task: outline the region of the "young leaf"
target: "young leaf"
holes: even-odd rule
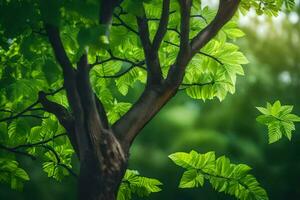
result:
[[[269,144],[273,143],[281,139],[283,135],[287,137],[290,141],[292,137],[292,132],[293,130],[294,132],[295,128],[294,122],[298,122],[300,121],[300,117],[294,114],[291,114],[292,110],[293,110],[293,106],[287,105],[281,105],[280,101],[276,101],[273,105],[269,103],[267,103],[267,107],[266,108],[262,107],[257,107],[257,109],[263,114],[259,116],[255,119],[260,123],[266,125],[268,128]]]
[[[260,186],[255,177],[248,173],[251,169],[250,167],[244,164],[240,164],[236,165],[231,163],[227,157],[223,156],[216,159],[214,152],[209,152],[205,154],[201,154],[194,151],[189,152],[191,153],[174,153],[169,156],[174,163],[182,167],[188,169],[184,172],[180,181],[179,188],[193,188],[203,186],[205,178],[209,181],[214,189],[219,192],[224,192],[234,196],[238,199],[249,200],[267,200],[268,198],[266,191]]]
[[[23,189],[23,182],[29,180],[29,176],[28,175],[23,169],[18,166],[19,165],[17,161],[12,160],[3,158],[0,158],[0,182],[3,182],[7,184],[10,184],[12,189],[19,190],[19,191]]]
[[[162,183],[156,179],[144,177],[140,176],[138,172],[134,170],[126,170],[126,172],[121,184],[117,197],[117,200],[130,200],[132,195],[132,194],[136,194],[139,197],[143,197],[148,196],[152,193],[155,193],[161,191],[160,185],[161,187]]]

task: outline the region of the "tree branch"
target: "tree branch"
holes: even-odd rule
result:
[[[57,27],[47,24],[45,24],[47,34],[51,45],[55,55],[56,59],[60,65],[63,70],[64,86],[66,90],[68,101],[72,110],[72,113],[74,117],[74,135],[75,139],[71,144],[77,144],[77,146],[73,146],[74,148],[79,150],[79,154],[77,154],[80,159],[83,155],[85,149],[89,148],[89,142],[87,137],[84,133],[84,113],[82,105],[82,100],[79,95],[79,91],[78,91],[76,78],[78,73],[76,71],[73,67],[68,57],[64,48],[61,40],[59,31]],[[70,138],[71,142],[74,139]]]
[[[178,59],[181,59],[185,56],[190,53],[189,35],[190,29],[190,17],[192,2],[192,0],[178,0],[180,5],[181,20],[180,25],[180,49],[178,57]]]
[[[167,102],[169,100],[176,94],[171,88],[166,85],[160,86],[154,85],[146,88],[142,95],[126,114],[121,117],[118,121],[114,123],[112,127],[113,131],[123,147],[124,150],[127,151],[132,143],[134,139],[140,131],[155,115]]]
[[[152,44],[150,40],[150,36],[148,24],[148,20],[147,19],[144,10],[144,15],[142,16],[138,16],[137,18],[137,22],[139,30],[139,36],[143,47],[144,55],[145,55],[148,74],[147,75],[147,84],[150,85],[154,84],[157,85],[161,84],[163,78],[158,55],[158,50],[154,50]],[[158,42],[160,38],[158,38],[157,41]],[[155,44],[159,46],[159,43]],[[161,30],[159,31],[163,31],[165,30]]]
[[[93,154],[97,158],[97,162],[101,160],[98,159],[103,158],[100,151],[100,147],[101,137],[105,129],[104,127],[108,126],[105,119],[102,119],[97,107],[95,96],[90,83],[89,74],[90,66],[89,68],[87,53],[84,53],[77,64],[78,73],[77,74],[77,86],[80,98],[82,103],[83,113],[84,117],[83,126],[78,128],[83,129],[79,132],[85,141],[85,147],[82,148],[84,155],[82,155],[85,159]],[[103,112],[104,110],[103,106],[101,109]],[[102,103],[97,105],[102,106]],[[90,153],[87,154],[88,150]],[[99,103],[101,101],[98,99]],[[102,163],[97,163],[100,164]]]
[[[79,156],[79,149],[78,144],[76,139],[75,130],[75,122],[73,117],[65,107],[57,103],[51,101],[46,98],[47,94],[43,92],[39,92],[39,101],[47,112],[54,114],[60,123],[66,130],[67,132],[72,145],[77,155]]]
[[[45,24],[45,28],[50,42],[54,51],[55,56],[58,62],[62,68],[64,73],[64,76],[67,77],[74,75],[74,70],[70,61],[66,53],[61,40],[60,35],[58,28],[54,26],[49,24]]]
[[[219,7],[217,14],[212,22],[204,29],[200,32],[193,38],[191,42],[192,50],[192,54],[195,54],[212,39],[225,24],[232,18],[236,11],[240,2],[240,0],[220,0]]]
[[[82,111],[81,102],[79,96],[76,86],[76,72],[71,63],[66,53],[61,40],[59,31],[57,27],[47,24],[45,24],[46,31],[51,45],[54,51],[54,52],[56,59],[60,65],[63,70],[64,82],[64,86],[66,90],[68,99],[69,102],[76,120],[78,120],[77,123],[81,123],[79,122],[82,121],[82,115],[81,117]]]
[[[95,95],[95,99],[98,112],[101,120],[102,120],[102,124],[104,129],[108,129],[110,128],[109,123],[105,109],[103,104],[99,98]]]
[[[189,40],[190,26],[190,17],[192,2],[192,0],[177,0],[179,1],[180,9],[181,20],[180,25],[180,47],[179,52],[177,56],[176,61],[170,68],[167,77],[167,83],[172,86],[174,90],[178,89],[183,79],[185,72],[185,70],[188,64],[191,59],[191,48]]]
[[[167,31],[167,29],[169,18],[170,0],[163,0],[162,12],[161,15],[159,24],[158,29],[154,37],[153,41],[152,50],[157,52],[165,35]]]

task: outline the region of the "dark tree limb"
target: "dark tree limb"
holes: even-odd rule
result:
[[[66,130],[68,134],[68,136],[75,151],[78,156],[79,156],[79,152],[78,145],[76,138],[74,126],[76,126],[74,124],[75,122],[73,117],[65,107],[57,103],[51,101],[46,98],[46,94],[43,92],[39,92],[39,101],[47,112],[54,114],[60,123]]]
[[[191,49],[189,42],[190,24],[190,17],[192,2],[192,0],[178,0],[180,5],[181,22],[180,23],[180,49],[178,57],[179,60],[182,60],[184,56],[185,56],[190,53],[190,47]]]
[[[77,123],[82,123],[82,110],[80,98],[76,87],[76,72],[71,63],[67,55],[62,42],[58,28],[54,26],[47,24],[45,24],[46,31],[51,45],[55,55],[56,59],[60,65],[63,70],[64,84],[64,86],[66,90],[68,99]]]
[[[169,85],[173,85],[173,86],[176,91],[179,87],[183,79],[185,72],[185,70],[188,64],[191,59],[191,47],[189,39],[190,27],[190,17],[192,2],[192,0],[178,0],[180,7],[180,13],[181,17],[180,26],[180,43],[179,48],[180,46],[179,52],[177,56],[176,61],[170,68],[167,77],[167,82]]]
[[[94,93],[91,86],[89,78],[89,74],[90,66],[87,59],[87,54],[84,54],[81,58],[78,64],[78,73],[77,82],[85,113],[86,120],[95,120],[94,123],[99,124],[99,128],[98,132],[93,133],[96,134],[101,134],[101,130],[110,128],[109,127],[109,126],[107,118],[104,107],[100,99],[97,98]],[[97,111],[98,109],[99,113]]]
[[[93,123],[99,124],[99,130],[98,135],[104,127],[108,127],[106,116],[105,119],[101,119],[101,115],[100,117],[97,112],[97,107],[101,106],[100,110],[104,110],[103,104],[101,102],[99,98],[98,100],[96,97],[93,92],[89,78],[89,70],[90,70],[87,58],[87,54],[84,54],[78,63],[77,88],[78,86],[85,114],[85,118],[88,118],[85,120],[97,120]],[[97,105],[96,100],[97,99],[98,103]]]
[[[169,20],[170,1],[171,0],[163,0],[162,12],[161,15],[159,24],[158,29],[154,37],[153,41],[152,50],[154,51],[158,51],[159,48],[165,35],[166,34]]]
[[[217,14],[212,22],[204,29],[200,32],[193,38],[191,42],[192,50],[192,54],[195,54],[204,46],[214,37],[215,37],[218,32],[233,16],[237,10],[240,0],[220,0],[219,7]]]
[[[158,48],[160,44],[160,37],[163,37],[164,34],[164,28],[166,28],[162,26],[165,24],[162,24],[158,34],[163,34],[162,36],[156,36],[158,37],[156,43],[156,50],[153,49],[153,45],[150,40],[150,36],[148,24],[148,20],[147,19],[144,10],[144,14],[143,16],[139,16],[137,17],[137,21],[139,32],[139,36],[142,44],[145,57],[148,74],[147,77],[147,85],[160,85],[163,79],[160,63],[158,55]]]
[[[84,129],[84,111],[82,105],[82,99],[79,94],[77,82],[77,76],[78,72],[74,69],[67,55],[62,42],[58,28],[49,24],[45,24],[46,31],[51,45],[55,55],[56,59],[60,65],[63,70],[64,84],[66,91],[68,101],[72,110],[72,114],[74,118],[74,133],[76,143],[78,147],[79,152],[78,157],[81,158],[85,155],[86,149],[90,149],[88,138]]]
[[[100,99],[95,95],[96,105],[100,118],[102,122],[103,128],[108,130],[110,128],[108,119],[107,114],[105,110],[104,106]]]
[[[38,97],[39,95],[39,101],[47,112],[54,114],[57,118],[63,127],[68,131],[69,131],[73,128],[71,128],[73,125],[73,119],[71,115],[67,109],[63,106],[57,103],[51,101],[46,98],[47,95],[43,92],[39,92]]]
[[[172,97],[176,94],[173,89],[165,86],[161,87],[157,86],[151,86],[146,89],[138,100],[125,115],[120,118],[112,127],[113,131],[116,135],[124,149],[127,152],[134,139],[140,131],[155,115],[167,102]]]
[[[123,0],[102,0],[100,1],[99,16],[99,23],[103,25],[107,26],[106,30],[106,34],[108,37],[109,33],[109,26],[111,25],[113,16],[114,10]]]
[[[104,119],[101,119],[101,116],[98,111],[99,109],[104,111],[104,108],[99,98],[99,104],[96,103],[95,95],[92,89],[89,78],[89,73],[90,67],[88,63],[87,53],[84,53],[77,64],[78,73],[77,71],[77,86],[82,105],[83,111],[84,122],[82,127],[78,127],[82,130],[80,132],[82,136],[87,141],[86,145],[87,145],[84,149],[82,162],[86,162],[84,160],[93,158],[96,165],[99,167],[101,166],[101,162],[102,154],[100,147],[102,136],[105,130],[105,127],[109,125],[104,123],[108,122]],[[97,107],[101,106],[101,108]]]

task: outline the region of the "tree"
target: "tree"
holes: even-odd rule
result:
[[[217,11],[208,7],[202,8],[200,0],[162,0],[88,1],[72,0],[36,1],[32,0],[20,1],[11,1],[1,0],[0,4],[1,66],[1,86],[1,112],[4,117],[0,119],[3,144],[1,148],[13,153],[25,155],[34,159],[44,152],[47,160],[43,165],[44,171],[58,179],[69,173],[77,176],[71,169],[71,157],[74,151],[79,160],[80,166],[78,193],[80,199],[114,199],[126,170],[131,145],[141,130],[179,90],[185,90],[190,97],[203,100],[217,97],[222,101],[228,92],[234,93],[236,76],[244,74],[241,65],[248,62],[237,46],[228,41],[243,36],[243,32],[238,29],[235,19],[231,20],[239,9],[243,14],[252,7],[259,13],[274,15],[284,6],[289,9],[294,3],[290,0],[253,0],[249,1],[231,0],[220,0]],[[136,80],[146,84],[139,98],[133,105],[118,101],[113,94],[115,86],[124,97]],[[16,161],[4,160],[2,164],[14,166],[16,176],[10,180],[12,187],[19,188],[22,181],[28,179],[26,172],[19,168]]]

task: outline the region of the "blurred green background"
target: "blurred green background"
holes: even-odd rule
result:
[[[183,170],[176,166],[168,159],[168,155],[174,152],[196,150],[202,153],[213,150],[220,156],[225,154],[235,163],[244,163],[250,165],[253,169],[253,173],[267,191],[271,200],[281,200],[285,199],[294,200],[300,199],[300,126],[296,127],[291,143],[285,138],[274,144],[268,145],[266,128],[254,120],[259,113],[254,106],[265,106],[266,101],[273,102],[278,99],[284,104],[291,104],[295,106],[294,113],[300,115],[300,29],[299,10],[288,14],[282,14],[275,19],[255,16],[251,14],[241,20],[241,25],[248,36],[237,42],[250,61],[249,65],[245,66],[245,77],[238,77],[237,90],[234,95],[229,95],[222,103],[217,100],[204,102],[192,100],[180,92],[145,128],[138,137],[131,151],[131,156],[129,168],[137,170],[143,175],[159,179],[164,183],[163,191],[152,195],[146,199],[159,200],[171,199],[176,200],[202,200],[234,199],[228,196],[214,191],[208,183],[202,188],[187,190],[177,188]],[[70,176],[60,183],[48,178],[41,168],[41,163],[20,157],[21,164],[31,177],[31,181],[25,184],[24,191],[20,192],[13,191],[7,185],[0,185],[0,199],[27,200],[62,200],[75,199],[76,193],[76,180]],[[132,101],[138,97],[140,85],[129,94]],[[74,168],[78,170],[75,162]]]

